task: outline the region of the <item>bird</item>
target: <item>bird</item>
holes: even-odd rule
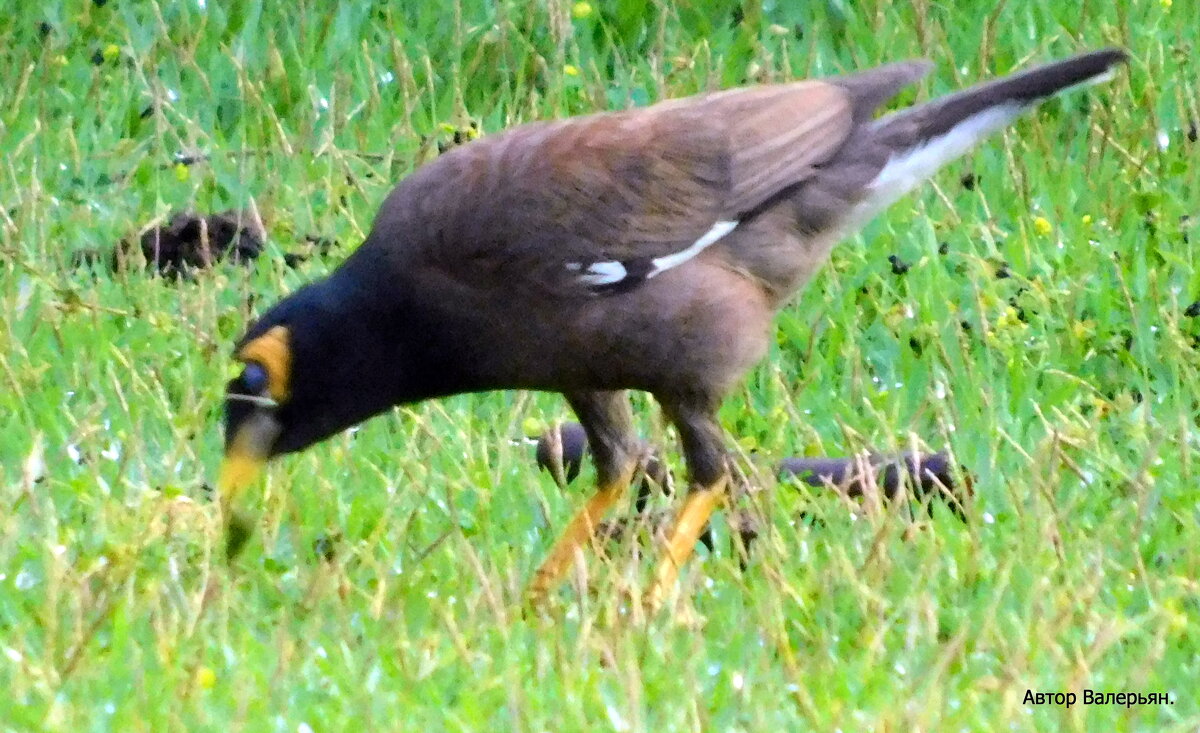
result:
[[[308,447],[395,407],[462,393],[525,389],[561,393],[584,428],[597,479],[593,493],[568,523],[527,585],[528,602],[543,604],[635,476],[645,447],[635,436],[628,391],[649,392],[677,433],[689,474],[643,600],[648,608],[661,609],[704,528],[729,491],[731,468],[717,409],[767,351],[774,317],[826,261],[833,247],[944,166],[1042,101],[1072,87],[1107,80],[1128,57],[1124,50],[1109,47],[1054,61],[879,116],[880,107],[931,71],[929,60],[902,61],[839,76],[716,91],[639,108],[522,124],[466,143],[414,170],[386,196],[363,243],[326,276],[294,290],[254,321],[233,348],[235,376],[225,387],[224,453],[217,483],[229,557],[235,556],[252,532],[254,520],[240,498],[270,460]]]

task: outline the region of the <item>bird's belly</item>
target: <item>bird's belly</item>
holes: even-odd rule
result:
[[[719,244],[716,253],[731,267],[745,273],[747,277],[759,282],[773,310],[781,309],[797,292],[803,289],[820,268],[826,263],[833,248],[844,236],[845,227],[833,226],[816,234],[803,234],[790,211],[780,207],[762,215],[726,245],[724,252]]]
[[[513,301],[504,316],[489,330],[496,343],[488,351],[506,356],[488,367],[494,378],[487,387],[566,391],[637,389],[661,394],[687,390],[721,396],[765,353],[773,310],[770,299],[759,284],[723,266],[698,261],[656,277],[634,291],[554,304]]]

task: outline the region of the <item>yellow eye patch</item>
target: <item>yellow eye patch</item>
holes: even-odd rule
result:
[[[237,358],[244,362],[253,361],[262,365],[268,374],[268,390],[272,398],[279,402],[285,402],[289,394],[291,366],[291,353],[289,343],[289,330],[283,326],[275,326],[262,335],[244,345],[237,354]]]

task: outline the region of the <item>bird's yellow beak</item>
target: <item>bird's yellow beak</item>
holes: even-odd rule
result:
[[[253,483],[262,471],[266,462],[260,457],[242,450],[235,444],[226,452],[221,467],[218,479],[218,487],[223,505],[228,506],[239,497],[244,490]]]
[[[244,512],[236,508],[237,500],[246,488],[250,486],[263,470],[265,461],[255,456],[232,449],[227,451],[222,463],[217,484],[225,526],[225,550],[227,559],[232,559],[237,556],[252,534],[252,522]]]
[[[217,487],[221,510],[225,525],[226,558],[231,559],[237,556],[253,532],[253,521],[249,515],[238,507],[240,498],[247,488],[251,486],[263,471],[269,454],[269,447],[278,431],[277,423],[264,416],[254,416],[239,427],[233,439],[227,445],[217,482]]]

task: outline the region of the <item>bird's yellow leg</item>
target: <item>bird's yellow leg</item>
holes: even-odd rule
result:
[[[674,586],[680,569],[693,552],[697,541],[713,513],[725,499],[728,477],[727,473],[711,486],[695,488],[688,494],[674,523],[667,536],[664,555],[656,569],[655,576],[646,598],[647,606],[652,612],[658,610],[667,594]]]
[[[632,461],[627,468],[614,480],[599,486],[596,492],[568,524],[535,574],[528,588],[527,594],[531,602],[536,605],[544,599],[550,589],[570,568],[577,551],[590,542],[598,525],[612,505],[618,501],[628,488],[633,478],[635,465]]]

